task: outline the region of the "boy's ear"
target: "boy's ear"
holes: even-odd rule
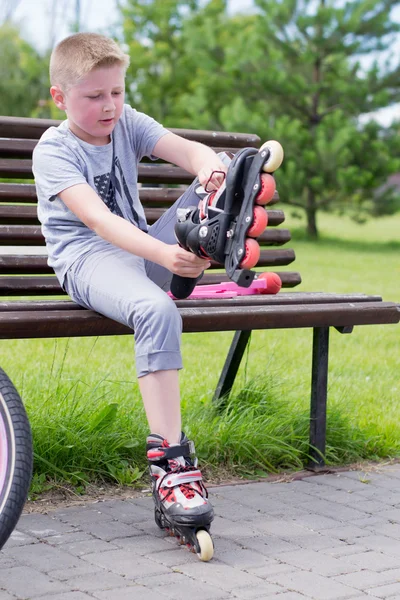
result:
[[[50,87],[50,93],[54,102],[57,107],[58,108],[62,110],[66,110],[67,107],[65,101],[65,94],[61,88],[60,86],[56,85]]]

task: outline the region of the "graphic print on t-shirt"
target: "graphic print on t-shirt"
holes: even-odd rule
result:
[[[105,174],[94,177],[94,181],[96,188],[97,192],[103,201],[112,213],[122,217],[123,216],[121,210],[116,201],[115,193],[115,189],[111,177],[111,173],[105,173]]]
[[[112,213],[122,217],[124,216],[119,206],[128,203],[131,210],[134,223],[142,229],[146,230],[146,223],[140,223],[139,215],[134,207],[134,203],[122,171],[121,165],[118,157],[115,157],[113,163],[111,172],[94,177],[94,181],[98,194]],[[119,198],[120,204],[118,202]]]

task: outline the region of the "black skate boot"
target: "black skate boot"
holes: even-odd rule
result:
[[[277,141],[268,141],[258,151],[253,148],[244,148],[237,153],[230,162],[225,181],[216,192],[207,193],[207,185],[205,189],[206,195],[199,201],[199,206],[179,210],[175,227],[175,234],[179,244],[184,248],[203,258],[209,258],[224,266],[228,277],[237,284],[243,287],[250,287],[256,273],[250,270],[257,264],[260,256],[260,247],[255,239],[264,231],[268,220],[267,214],[263,206],[271,200],[275,191],[275,183],[272,174],[281,165],[283,158],[283,149]],[[175,298],[181,299],[190,295],[198,281],[190,278],[184,278],[174,275],[171,284],[171,292]]]
[[[181,543],[186,545],[204,561],[210,560],[213,555],[213,545],[209,530],[214,514],[211,504],[208,500],[208,493],[203,483],[201,473],[197,466],[197,460],[194,456],[194,444],[182,433],[180,444],[171,446],[164,438],[156,434],[151,434],[147,439],[147,455],[152,483],[152,491],[155,504],[155,521],[158,526],[174,535]]]

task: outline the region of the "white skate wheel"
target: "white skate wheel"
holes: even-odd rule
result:
[[[212,539],[209,533],[205,530],[198,530],[196,533],[196,537],[200,547],[200,553],[197,553],[197,555],[202,561],[207,562],[211,560],[213,556],[214,550]]]
[[[259,151],[268,150],[269,152],[269,157],[263,166],[263,171],[269,173],[276,171],[281,165],[283,161],[284,156],[284,152],[282,147],[279,141],[271,140],[264,143],[261,147]]]

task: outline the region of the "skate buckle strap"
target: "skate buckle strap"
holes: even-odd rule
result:
[[[213,192],[211,191],[216,191],[216,188],[215,188],[211,190],[207,189],[209,184],[210,183],[212,178],[215,174],[219,174],[223,175],[224,181],[226,177],[226,173],[224,171],[214,170],[211,174],[204,187],[204,190],[208,193]]]
[[[202,481],[202,476],[201,471],[197,469],[188,471],[176,472],[167,473],[164,477],[162,483],[161,482],[162,487],[166,487],[171,488],[179,485],[191,483],[195,481]]]
[[[195,454],[195,447],[193,442],[188,440],[187,442],[181,445],[172,446],[164,447],[160,446],[152,448],[147,451],[147,459],[155,461],[168,459],[172,459],[180,457],[187,457]]]

